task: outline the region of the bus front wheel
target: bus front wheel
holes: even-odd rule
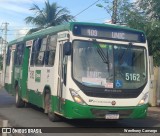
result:
[[[53,112],[51,112],[51,97],[49,93],[48,92],[45,96],[45,109],[44,109],[46,114],[47,112],[48,114],[48,119],[49,117],[50,121],[55,122],[59,121],[61,119],[57,116],[59,115],[57,115]]]
[[[18,87],[18,86],[17,84],[15,88],[16,96],[16,107],[19,108],[26,106],[25,105],[25,103],[21,98],[19,94]]]

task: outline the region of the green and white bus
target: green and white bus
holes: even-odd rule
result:
[[[31,103],[39,107],[43,108],[45,113],[47,113],[51,121],[57,121],[61,116],[70,119],[110,119],[139,118],[145,118],[147,113],[149,92],[149,74],[148,51],[147,43],[145,35],[142,31],[137,30],[126,27],[106,24],[75,22],[71,22],[64,25],[50,27],[27,35],[23,37],[10,42],[8,46],[6,62],[5,79],[5,89],[10,93],[16,95],[16,107],[24,107],[26,103]]]

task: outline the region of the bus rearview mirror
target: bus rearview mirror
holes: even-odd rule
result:
[[[63,46],[64,55],[71,55],[71,42],[65,42]]]

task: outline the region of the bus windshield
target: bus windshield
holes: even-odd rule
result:
[[[146,52],[145,48],[135,46],[123,45],[104,43],[98,43],[97,41],[98,46],[95,45],[95,42],[91,41],[79,41],[77,40],[73,42],[73,78],[77,81],[86,86],[91,87],[109,88],[124,89],[133,89],[142,87],[146,82],[147,76],[146,71],[147,73],[146,60]],[[105,63],[104,59],[108,61]]]

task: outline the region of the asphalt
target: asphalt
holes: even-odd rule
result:
[[[148,110],[148,114],[150,115],[160,115],[160,107],[149,107]],[[0,127],[3,127],[4,123],[2,123],[6,120],[7,120],[4,116],[0,115]],[[11,125],[9,121],[8,120],[8,125],[11,126],[12,126],[12,123]],[[160,117],[160,116],[159,116],[159,117]]]
[[[159,114],[160,116],[160,106],[158,107],[149,107],[148,110],[148,116],[154,116],[160,118]],[[10,121],[5,118],[4,116],[0,115],[0,129],[3,127],[12,127],[12,124],[10,124]],[[2,136],[27,136],[23,134],[19,134],[15,133],[17,134],[9,134],[5,135],[7,134],[2,134]],[[4,126],[4,122],[7,120],[8,124],[7,126]],[[26,135],[29,136],[31,135]],[[1,136],[1,133],[0,135]]]

